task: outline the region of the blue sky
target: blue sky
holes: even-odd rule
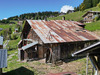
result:
[[[46,11],[59,11],[60,12],[62,6],[67,5],[69,5],[75,7],[82,3],[84,1],[82,0],[0,0],[0,19],[7,18],[13,16],[19,15],[25,13],[37,12],[41,11],[39,12]]]

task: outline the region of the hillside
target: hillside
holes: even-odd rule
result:
[[[100,32],[100,19],[99,21],[90,23],[86,23],[85,26],[86,24],[85,29],[86,29],[90,31],[95,31],[99,30]]]
[[[72,20],[79,21],[83,19],[82,16],[83,15],[88,11],[92,10],[93,11],[100,11],[100,8],[98,7],[92,7],[94,8],[87,9],[83,11],[79,11],[69,14],[63,15],[63,16],[59,16],[52,18],[48,18],[48,20],[61,20],[63,18],[61,17],[65,16],[65,20]]]

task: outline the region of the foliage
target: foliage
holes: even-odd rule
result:
[[[96,16],[94,19],[94,21],[98,21],[99,20],[99,16]]]
[[[11,34],[11,38],[12,40],[16,40],[18,38],[17,34]]]
[[[82,3],[77,7],[75,7],[75,11],[80,11],[78,10],[83,11],[84,10],[82,10],[84,6],[84,9],[92,8],[93,7],[97,6],[97,5],[100,1],[100,0],[84,0],[83,3]],[[78,8],[79,8],[80,9],[78,9]]]
[[[85,4],[82,3],[79,8],[81,11],[85,10]]]
[[[3,20],[5,19],[1,20],[0,19],[0,23],[5,23],[6,24],[11,22],[8,20]]]
[[[46,17],[55,16],[55,17],[59,15],[59,12],[55,12],[47,11],[46,12],[42,12],[34,13],[28,13],[17,16],[9,17],[8,20],[20,20],[31,19],[36,20],[41,19],[42,20]]]
[[[9,31],[9,32],[7,33],[12,34],[12,30],[10,26]]]
[[[100,1],[97,5],[97,7],[99,7],[100,9]]]

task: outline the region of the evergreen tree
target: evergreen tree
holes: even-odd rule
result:
[[[82,4],[86,5],[85,6],[85,9],[93,7],[92,6],[92,0],[84,0]]]
[[[100,0],[92,0],[93,7],[97,6],[97,5],[100,1]]]

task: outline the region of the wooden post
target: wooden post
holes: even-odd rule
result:
[[[92,69],[92,75],[94,75],[94,66]]]
[[[2,75],[2,68],[0,68],[0,75]]]
[[[28,55],[26,51],[24,51],[24,58],[27,62],[28,56]]]
[[[97,55],[97,59],[98,67],[98,75],[100,75],[100,55]]]
[[[38,46],[38,58],[41,59],[42,59],[44,55],[43,50],[43,46]]]
[[[88,75],[88,62],[89,58],[88,60],[89,53],[87,53],[87,57],[85,58],[87,58],[86,67],[86,75]]]

